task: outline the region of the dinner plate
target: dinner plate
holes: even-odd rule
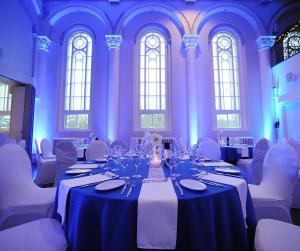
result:
[[[226,167],[218,167],[214,169],[216,170],[215,171],[226,173],[233,174],[239,174],[240,172],[239,170]]]
[[[122,186],[126,183],[125,182],[124,180],[117,179],[113,179],[115,180],[108,180],[100,183],[96,186],[95,187],[96,190],[100,191],[104,191],[111,190]]]
[[[83,169],[77,168],[75,169],[70,169],[65,171],[66,174],[71,175],[82,174],[91,172],[91,169],[85,169],[87,168]]]
[[[191,190],[199,191],[206,190],[207,186],[203,183],[199,181],[191,179],[183,179],[179,181],[182,186]]]

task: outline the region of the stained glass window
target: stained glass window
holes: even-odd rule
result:
[[[90,35],[85,32],[75,32],[68,38],[67,53],[66,78],[65,87],[64,110],[64,129],[88,129],[89,127],[90,94],[91,82],[92,47],[92,39]]]
[[[9,85],[5,84],[0,82],[0,131],[9,131],[10,125],[10,116],[11,106],[12,96],[10,92],[9,91]]]
[[[148,31],[141,37],[140,42],[139,67],[139,127],[142,129],[167,129],[167,119],[167,47],[165,36],[158,31]]]
[[[283,38],[283,44],[284,60],[288,59],[289,57],[293,56],[298,53],[300,52],[300,32],[290,32],[284,40]]]
[[[215,98],[216,120],[216,126],[218,129],[235,128],[241,128],[240,99],[240,85],[239,70],[237,46],[235,37],[231,33],[222,31],[215,34],[212,40],[213,69],[214,73],[214,86]]]

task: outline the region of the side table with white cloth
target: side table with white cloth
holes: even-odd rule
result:
[[[105,178],[105,171],[103,166],[91,169],[92,175],[74,178],[65,174],[61,176],[61,180],[56,197],[54,217],[58,219],[64,218],[63,225],[67,235],[70,250],[120,250],[124,251],[143,250],[177,250],[184,251],[203,250],[207,251],[214,250],[248,250],[252,244],[256,222],[251,197],[243,174],[232,177],[221,175],[215,171],[215,167],[209,166],[197,167],[205,171],[204,179],[215,182],[221,186],[208,185],[204,191],[194,191],[180,186],[184,196],[174,182],[186,179],[196,179],[197,172],[190,169],[193,165],[190,160],[181,161],[176,168],[176,173],[182,174],[177,180],[149,178],[149,168],[146,159],[141,159],[138,172],[143,178],[129,180],[125,193],[121,194],[122,188],[106,191],[96,191],[95,185],[86,186],[88,180],[95,182],[95,178],[99,183]],[[122,176],[124,170],[119,166],[110,162],[107,166],[120,169],[112,173]],[[131,177],[136,171],[134,165],[129,164],[126,171],[126,175]],[[169,177],[170,172],[168,168],[164,167],[152,170],[160,171],[165,177]],[[63,200],[60,195],[62,188]],[[132,192],[126,196],[131,188]]]

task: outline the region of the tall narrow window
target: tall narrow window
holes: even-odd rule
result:
[[[153,129],[164,130],[168,128],[167,103],[167,44],[164,35],[157,31],[149,31],[144,33],[140,40],[139,69],[139,115],[138,117],[140,129]]]
[[[86,32],[76,32],[72,34],[68,40],[67,51],[66,80],[65,85],[64,112],[64,129],[89,129],[90,94],[91,80],[92,42],[92,38]]]
[[[214,80],[215,101],[216,117],[216,127],[219,129],[241,128],[240,95],[239,65],[237,51],[237,46],[235,37],[231,33],[225,32],[217,32],[212,39],[212,50],[213,60]]]
[[[0,131],[9,131],[10,125],[10,118],[11,104],[12,96],[10,92],[9,94],[9,85],[5,84],[0,82]]]

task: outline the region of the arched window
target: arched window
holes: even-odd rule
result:
[[[284,60],[288,59],[290,57],[300,52],[300,32],[289,32],[286,38],[283,39],[283,46]]]
[[[0,132],[3,131],[9,131],[10,127],[10,117],[11,105],[12,95],[9,91],[9,85],[5,84],[0,82]]]
[[[139,45],[139,61],[138,102],[138,116],[136,116],[137,129],[145,129],[164,130],[168,129],[168,113],[167,68],[167,43],[165,37],[161,32],[154,30],[148,30],[140,36]]]
[[[85,32],[73,32],[69,38],[67,44],[66,76],[65,83],[64,108],[64,129],[88,129],[89,127],[90,96],[91,80],[92,49],[92,39],[90,35]]]
[[[212,39],[212,49],[213,61],[214,81],[215,106],[216,114],[216,129],[237,129],[242,127],[241,110],[240,87],[239,65],[236,39],[234,35],[226,31],[220,31],[215,34]]]

